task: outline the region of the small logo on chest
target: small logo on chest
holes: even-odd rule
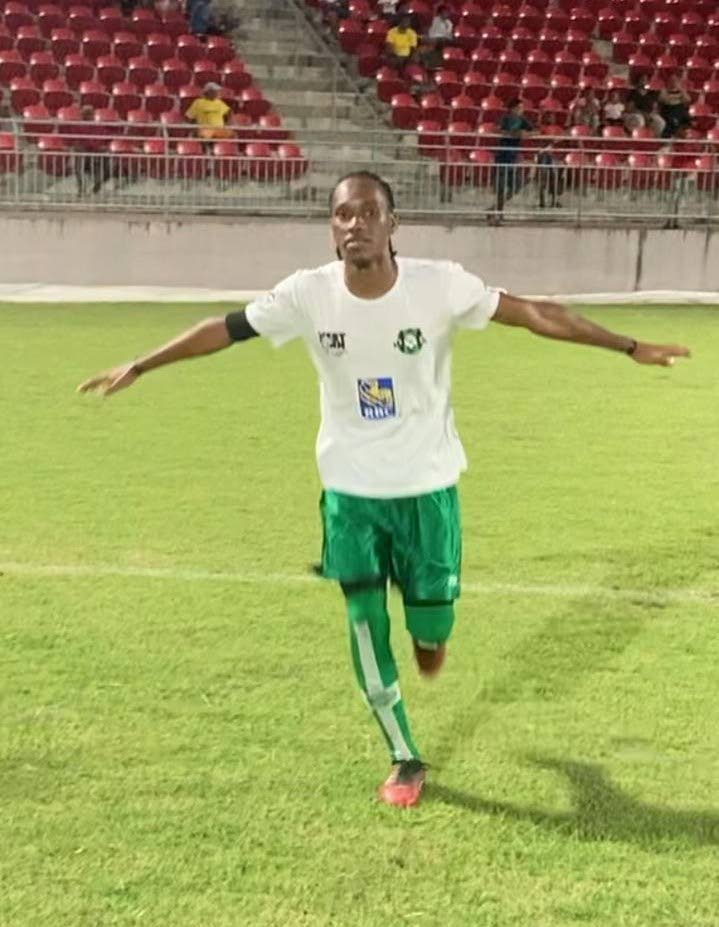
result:
[[[410,355],[418,353],[426,342],[426,340],[420,328],[408,328],[401,330],[398,334],[397,339],[394,343],[394,347],[404,354]]]
[[[318,332],[318,337],[320,345],[327,354],[333,356],[339,356],[345,353],[346,347],[345,338],[346,340],[346,332]]]

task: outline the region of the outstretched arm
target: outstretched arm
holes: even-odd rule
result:
[[[567,309],[557,303],[528,300],[502,293],[493,321],[508,325],[526,328],[535,334],[550,338],[605,348],[628,354],[638,363],[672,366],[676,357],[687,357],[691,354],[688,348],[677,345],[659,345],[637,341],[630,337],[614,333]]]
[[[128,362],[103,372],[87,380],[78,387],[79,392],[93,391],[107,396],[132,385],[142,374],[159,367],[182,360],[211,354],[229,346],[235,341],[244,340],[257,334],[248,323],[243,310],[224,317],[208,318],[164,345],[132,362]]]

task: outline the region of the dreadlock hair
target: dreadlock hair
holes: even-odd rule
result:
[[[395,203],[394,194],[390,184],[377,174],[367,170],[359,170],[350,172],[340,177],[329,194],[329,200],[328,204],[331,213],[334,195],[339,185],[345,181],[351,179],[363,179],[375,183],[381,190],[387,203],[390,212],[395,213]],[[391,259],[394,263],[397,253],[390,238],[389,245],[389,251]],[[342,258],[338,247],[336,253],[338,259]]]

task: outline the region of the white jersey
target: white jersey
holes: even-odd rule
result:
[[[379,299],[363,299],[351,294],[344,281],[344,264],[339,260],[315,269],[299,271],[278,284],[273,291],[248,304],[245,315],[253,329],[277,347],[295,338],[303,337],[320,378],[321,423],[316,445],[319,474],[324,488],[366,497],[387,498],[418,495],[454,485],[468,464],[455,427],[450,398],[451,346],[456,328],[484,329],[497,308],[501,290],[486,287],[483,281],[454,262],[397,258],[398,276],[392,288]]]

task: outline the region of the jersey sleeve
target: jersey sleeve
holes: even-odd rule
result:
[[[302,308],[298,300],[297,285],[298,274],[295,273],[275,286],[273,290],[260,296],[247,305],[245,312],[247,321],[258,334],[269,339],[274,347],[279,347],[301,335],[303,328],[303,317]]]
[[[495,313],[499,302],[500,295],[506,291],[502,289],[489,287],[478,277],[468,272],[458,263],[449,263],[449,285],[450,309],[454,323],[459,328],[484,329]]]

